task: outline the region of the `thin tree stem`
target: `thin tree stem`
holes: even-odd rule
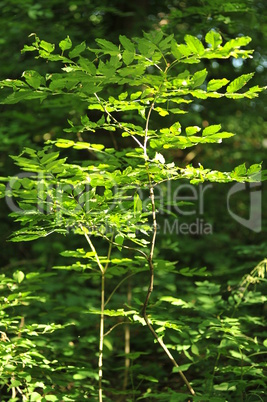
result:
[[[127,390],[129,372],[130,362],[128,355],[130,352],[130,325],[128,324],[126,324],[125,329],[125,355],[125,369],[124,373],[123,390]],[[128,276],[128,281],[127,298],[127,302],[129,306],[131,304],[132,296],[132,290],[131,281],[129,277]]]
[[[89,245],[95,256],[95,258],[101,272],[101,310],[100,319],[99,342],[99,359],[98,363],[99,385],[99,402],[103,401],[102,379],[103,377],[103,356],[104,334],[104,320],[105,298],[105,273],[108,267],[112,246],[112,241],[109,245],[107,262],[104,268],[101,263],[99,257],[93,244],[84,227],[80,225],[81,230],[82,230],[87,241]]]
[[[93,252],[96,259],[97,264],[102,274],[106,273],[105,272],[105,270],[100,261],[99,257],[93,244],[85,229],[82,225],[79,225],[84,234],[85,237],[92,251]]]
[[[99,370],[99,402],[102,402],[102,389],[103,367],[103,355],[104,335],[105,337],[104,330],[104,324],[105,324],[104,320],[105,298],[105,274],[108,268],[112,249],[112,244],[114,233],[112,233],[112,236],[111,241],[109,244],[108,252],[107,257],[107,261],[105,267],[101,273],[102,273],[101,278],[101,307],[100,324],[99,345],[99,366],[98,364]]]
[[[153,231],[150,253],[148,258],[148,262],[150,271],[150,280],[145,301],[143,307],[142,313],[145,321],[149,329],[157,341],[171,361],[174,366],[178,368],[179,366],[178,364],[164,343],[161,338],[160,339],[151,324],[149,320],[146,312],[148,304],[151,294],[153,290],[154,277],[154,273],[153,258],[156,239],[157,231],[156,211],[154,194],[154,190],[151,181],[150,177],[149,175],[150,189],[150,195],[152,207]],[[195,392],[183,372],[179,371],[180,376],[186,385],[191,394],[195,396]]]
[[[102,402],[103,398],[102,392],[102,388],[103,368],[103,354],[104,334],[104,305],[105,299],[104,301],[105,293],[105,273],[103,272],[101,276],[101,310],[100,321],[99,342],[99,360],[98,364],[99,380],[99,402]]]
[[[147,160],[147,148],[148,138],[149,140],[148,134],[149,122],[152,111],[154,107],[155,101],[154,99],[154,101],[151,105],[148,112],[146,123],[145,131],[144,148],[143,146],[144,151],[144,155]]]

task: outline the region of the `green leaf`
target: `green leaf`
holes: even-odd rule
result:
[[[178,58],[178,60],[183,57],[187,57],[191,55],[191,50],[188,45],[187,47],[185,44],[178,44],[174,41],[173,40],[171,47],[172,53],[177,60]]]
[[[25,233],[25,234],[16,235],[10,239],[13,242],[30,241],[38,239],[43,236],[38,235],[40,234],[29,234]]]
[[[172,35],[169,35],[158,44],[158,45],[162,52],[166,52],[171,46],[171,43],[169,43],[173,40],[174,34],[170,34]]]
[[[18,380],[14,379],[12,380],[11,381],[11,387],[19,387],[21,384],[22,383]]]
[[[59,401],[58,397],[55,395],[48,395],[48,393],[45,397],[45,400],[48,401],[54,402],[55,401]]]
[[[203,137],[206,136],[208,136],[216,133],[221,129],[221,125],[219,124],[217,125],[211,125],[207,127],[203,130]]]
[[[119,250],[121,251],[122,249],[122,247],[119,247],[123,245],[124,240],[124,236],[120,234],[117,234],[115,237],[115,243],[117,243],[116,245]]]
[[[21,271],[17,271],[13,273],[13,276],[14,280],[18,282],[19,283],[21,283],[23,280],[25,276],[23,272]]]
[[[120,93],[118,97],[118,99],[122,101],[126,99],[128,96],[128,92],[126,91],[121,93]]]
[[[59,157],[59,152],[53,152],[49,153],[45,155],[41,158],[40,163],[43,165],[45,165],[55,160]]]
[[[186,308],[190,307],[189,303],[188,303],[181,299],[175,298],[171,296],[163,296],[159,299],[162,301],[166,301],[165,302],[173,304],[171,305],[180,306],[184,306],[182,307]]]
[[[66,50],[70,49],[72,46],[72,42],[70,38],[69,37],[68,35],[65,39],[59,42],[59,46],[63,52]]]
[[[193,344],[191,347],[191,349],[192,353],[198,356],[199,356],[199,350],[197,346],[195,345],[197,344]]]
[[[114,76],[115,72],[116,72],[116,68],[112,67],[109,63],[110,62],[103,63],[102,60],[100,60],[98,68],[99,73],[103,75],[104,76],[109,77],[107,78]]]
[[[91,75],[95,76],[97,71],[96,67],[93,62],[92,62],[85,58],[81,56],[79,58],[79,64],[85,71]]]
[[[139,63],[141,64],[128,66],[127,67],[119,69],[118,72],[122,77],[126,77],[131,75],[136,76],[144,74],[144,72],[146,68],[143,64]]]
[[[197,98],[200,99],[207,99],[208,97],[207,93],[205,93],[207,92],[201,89],[196,89],[191,91],[191,95],[192,95]]]
[[[135,57],[135,52],[133,51],[125,50],[122,55],[122,58],[124,62],[127,66],[132,63]]]
[[[43,40],[40,43],[40,47],[48,52],[48,53],[52,53],[54,50],[55,49],[55,45],[50,43]]]
[[[173,373],[177,373],[183,371],[183,372],[187,371],[192,364],[193,363],[187,363],[189,364],[185,364],[178,366],[180,367],[173,367],[172,371]]]
[[[120,52],[119,48],[114,44],[112,42],[105,39],[96,39],[96,41],[100,46],[102,50],[105,54],[116,55],[118,55]]]
[[[204,137],[207,141],[208,143],[210,139],[212,143],[215,140],[221,142],[221,139],[224,139],[229,138],[235,135],[234,133],[228,132],[220,132],[216,134],[211,134],[205,137]]]
[[[170,114],[169,113],[167,110],[160,107],[157,107],[153,109],[158,112],[160,116],[164,116],[163,117]]]
[[[252,165],[248,168],[247,173],[249,175],[253,174],[258,173],[261,171],[262,165],[260,164],[254,164]]]
[[[130,99],[133,100],[135,100],[141,97],[142,93],[142,91],[138,91],[136,92],[135,92],[130,95]]]
[[[80,44],[76,46],[69,52],[69,56],[70,58],[74,58],[80,55],[80,53],[82,53],[86,48],[86,43],[85,41]]]
[[[41,402],[42,398],[41,394],[40,394],[37,392],[33,391],[32,393],[31,391],[30,402]]]
[[[149,381],[154,383],[158,383],[159,382],[158,379],[155,378],[155,377],[143,375],[144,374],[140,374],[136,377],[139,379]]]
[[[197,268],[186,267],[179,270],[179,274],[183,275],[184,276],[190,276],[188,277],[197,276],[207,276],[211,275],[207,272],[207,267]],[[192,203],[186,203],[190,205],[191,204],[192,206]]]
[[[140,198],[138,193],[135,193],[134,198],[134,213],[136,214],[140,214],[142,211],[142,202]]]
[[[85,370],[78,370],[77,373],[73,375],[73,378],[76,380],[81,380],[87,378],[97,378],[95,373],[93,371]],[[65,397],[64,397],[63,401],[73,401],[73,399],[65,399]]]
[[[217,32],[213,30],[212,30],[208,32],[205,37],[205,41],[209,44],[210,44],[212,49],[216,49],[222,43],[222,39],[221,35]]]
[[[32,87],[35,89],[39,88],[41,85],[41,84],[45,85],[45,79],[37,72],[33,70],[26,70],[22,75],[22,77],[24,77],[26,82]]]
[[[134,53],[135,51],[135,46],[131,40],[129,39],[124,35],[120,35],[119,38],[120,42],[123,46],[125,49],[126,50],[130,52],[130,53]]]
[[[227,87],[226,91],[229,93],[238,91],[240,89],[245,86],[250,79],[254,76],[254,73],[250,73],[248,74],[244,74],[232,81]]]
[[[170,128],[170,132],[175,135],[180,135],[181,131],[181,126],[180,122],[177,122],[173,124]],[[164,129],[162,129],[161,132],[164,133],[164,131],[163,131]]]
[[[148,58],[152,57],[156,49],[156,46],[150,41],[144,38],[140,38],[138,42],[138,48],[141,54],[147,58]]]
[[[68,148],[72,147],[75,143],[74,141],[65,139],[60,139],[56,141],[55,146],[59,147],[60,148]]]
[[[188,126],[190,127],[186,127],[185,132],[186,130],[186,135],[191,136],[189,135],[193,135],[198,132],[201,131],[201,128],[197,126]]]
[[[0,186],[0,198],[4,198],[6,195],[6,187],[5,185],[1,183]]]
[[[158,45],[161,40],[162,40],[163,36],[163,32],[160,30],[156,30],[156,31],[148,33],[144,32],[144,36],[147,40],[152,42],[154,44]]]
[[[245,163],[242,164],[236,167],[235,168],[233,172],[234,176],[242,176],[246,174],[247,172],[247,171]]]
[[[1,101],[0,104],[14,104],[20,102],[24,100],[29,100],[38,99],[42,100],[46,98],[48,94],[40,91],[34,92],[31,89],[27,90],[23,90],[25,89],[12,93],[3,100],[5,101]]]
[[[191,51],[191,52],[195,54],[200,55],[204,54],[205,50],[203,45],[201,41],[196,37],[191,35],[185,35],[185,41],[188,47]]]
[[[231,40],[225,43],[222,50],[226,51],[230,51],[233,49],[237,49],[241,47],[241,46],[245,46],[249,43],[250,43],[252,39],[251,38],[247,36],[242,36],[244,37],[239,37]]]
[[[24,45],[23,49],[21,51],[22,54],[28,51],[35,51],[38,49],[34,46],[32,46]]]
[[[201,85],[202,85],[206,78],[208,73],[206,69],[202,69],[204,70],[198,71],[194,74],[192,78],[193,82],[193,88],[195,88]]]
[[[209,81],[207,87],[207,91],[215,91],[221,88],[229,83],[229,80],[225,78],[221,79],[213,79]]]

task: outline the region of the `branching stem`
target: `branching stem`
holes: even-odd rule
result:
[[[107,236],[103,235],[101,236],[108,241],[108,242],[113,244],[115,246],[119,246],[120,248],[129,249],[127,250],[132,250],[139,253],[145,257],[147,260],[147,254],[141,250],[137,248],[132,247],[123,245],[120,244],[115,242],[116,241],[111,241]]]
[[[147,161],[146,166],[149,184],[150,197],[152,208],[152,216],[153,232],[151,242],[150,252],[147,259],[149,267],[150,273],[150,278],[148,287],[146,297],[144,302],[142,311],[143,317],[149,329],[170,360],[174,366],[178,368],[179,366],[178,364],[166,346],[161,338],[159,338],[152,325],[147,315],[147,308],[149,301],[151,295],[153,291],[154,277],[154,270],[153,259],[156,240],[157,232],[157,228],[156,209],[153,185],[149,171],[149,166]],[[148,134],[148,130],[149,122],[152,110],[153,110],[155,101],[154,101],[151,106],[148,113],[146,124],[145,132],[144,151],[145,157],[147,160],[147,150]],[[186,385],[191,395],[195,395],[195,392],[183,372],[179,371],[180,376]]]
[[[94,94],[96,98],[103,108],[105,113],[118,125],[118,127],[122,129],[128,133],[134,140],[139,146],[140,147],[143,149],[144,147],[140,141],[132,134],[132,132],[122,125],[107,109],[103,104],[97,94],[96,93]]]
[[[105,303],[105,307],[108,304],[112,297],[120,286],[128,279],[132,276],[136,275],[136,273],[133,273],[125,277],[118,283],[109,296]]]
[[[105,294],[105,274],[108,268],[112,248],[113,240],[113,233],[112,238],[108,248],[107,261],[105,267],[102,265],[98,255],[94,246],[84,227],[80,225],[81,230],[82,230],[87,241],[93,253],[94,253],[97,264],[101,272],[101,310],[100,319],[99,342],[99,359],[98,363],[99,383],[99,402],[103,402],[102,380],[103,376],[103,355],[104,335],[105,337],[104,330],[104,324]]]

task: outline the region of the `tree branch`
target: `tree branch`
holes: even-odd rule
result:
[[[143,150],[144,148],[144,147],[140,141],[132,134],[130,130],[129,130],[120,123],[107,109],[103,104],[97,94],[96,93],[94,94],[98,101],[101,105],[103,108],[105,112],[119,127],[120,128],[127,132],[135,141]]]

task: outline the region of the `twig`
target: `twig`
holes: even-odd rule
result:
[[[116,286],[113,290],[108,298],[105,303],[105,307],[111,299],[112,297],[120,286],[128,279],[136,274],[137,273],[133,273],[129,275],[122,279]]]
[[[149,138],[148,135],[148,130],[150,117],[153,109],[154,108],[155,100],[154,100],[149,109],[147,118],[146,123],[145,131],[144,148],[143,146],[144,151],[144,155],[147,160],[147,143]]]
[[[139,253],[145,257],[147,261],[147,259],[148,257],[146,253],[139,249],[132,247],[119,244],[113,241],[112,240],[112,244],[116,246],[119,246],[120,248],[124,248],[126,249],[135,251]],[[103,235],[101,236],[110,243],[111,241],[107,236]]]
[[[96,93],[94,94],[98,101],[101,105],[103,108],[105,112],[120,128],[128,133],[143,150],[144,148],[144,147],[140,141],[132,134],[130,130],[129,130],[120,123],[107,109],[103,104],[97,94]]]
[[[104,335],[104,337],[111,333],[117,326],[125,324],[129,324],[129,322],[127,321],[122,321],[124,322],[120,322],[111,327]]]
[[[101,263],[95,248],[90,238],[86,232],[86,231],[82,225],[80,224],[79,226],[83,232],[86,239],[91,249],[95,256],[97,263],[102,274],[106,273],[105,272],[105,270]]]

